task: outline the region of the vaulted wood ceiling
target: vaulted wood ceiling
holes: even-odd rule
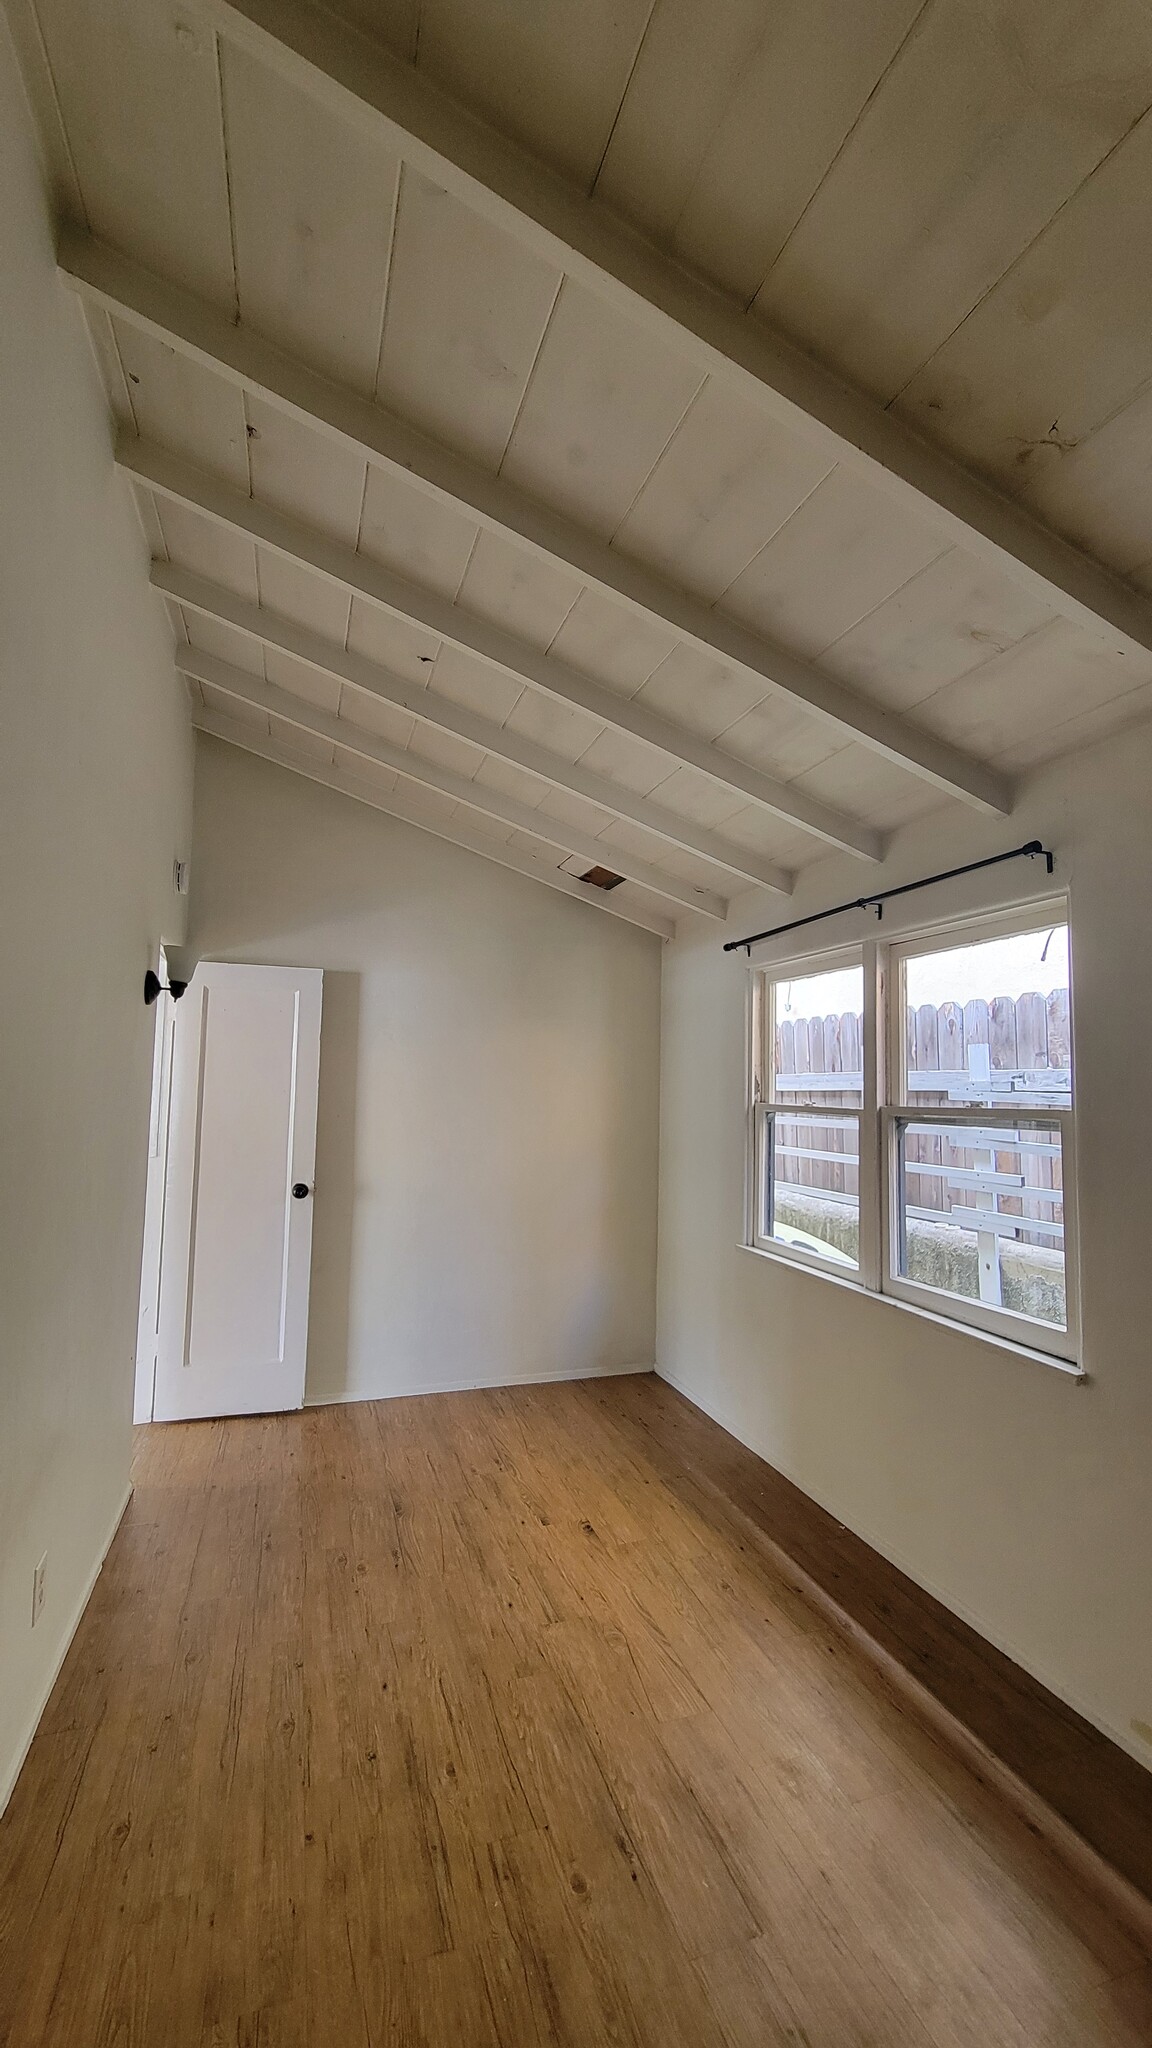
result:
[[[57,182],[62,269],[85,303],[198,724],[663,932],[680,914],[721,916],[741,888],[789,889],[792,872],[836,847],[874,861],[893,827],[945,803],[1010,814],[1015,780],[1032,766],[1152,712],[1152,268],[1150,253],[1152,14],[1133,0],[734,0],[343,0],[343,19],[297,0],[9,0]],[[608,896],[574,879],[596,860],[628,878]]]

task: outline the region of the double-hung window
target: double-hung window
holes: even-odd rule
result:
[[[1067,911],[1059,901],[1024,913],[754,970],[748,1241],[754,1247],[1076,1365],[1079,1353],[1075,1214],[1074,1097]]]

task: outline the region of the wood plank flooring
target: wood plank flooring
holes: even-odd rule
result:
[[[746,1517],[669,1456],[678,1428],[698,1439],[696,1412],[655,1379],[641,1378],[407,1400],[141,1431],[136,1491],[0,1830],[0,2039],[6,2048],[776,2048],[1141,2048],[1152,2042],[1152,1967],[1133,1937],[886,1687],[879,1673],[777,1571]]]
[[[734,1508],[789,1562],[868,1642],[920,1688],[1103,1858],[1149,1906],[1142,1921],[1152,1927],[1152,1774],[779,1473],[716,1425],[689,1401],[656,1399],[641,1410],[646,1452],[662,1478],[707,1517],[718,1495],[724,1509]]]

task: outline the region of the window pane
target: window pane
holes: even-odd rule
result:
[[[1067,925],[1059,925],[912,957],[904,963],[907,1101],[918,1108],[967,1103],[1069,1107],[1072,1099]]]
[[[1060,1127],[1033,1123],[1008,1126],[951,1125],[926,1119],[902,1121],[898,1126],[898,1274],[942,1293],[986,1303],[1063,1329],[1066,1325],[1062,1152]]]
[[[853,1115],[805,1118],[781,1111],[766,1117],[762,1234],[778,1242],[828,1258],[832,1264],[855,1270],[858,1264],[859,1232],[858,1118]]]
[[[772,1066],[772,1098],[783,1103],[808,1100],[826,1106],[862,1106],[863,1015],[863,969],[856,966],[774,983]]]

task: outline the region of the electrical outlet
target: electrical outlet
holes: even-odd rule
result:
[[[43,1610],[45,1598],[45,1580],[47,1560],[46,1552],[37,1564],[34,1571],[31,1620],[34,1627]]]

